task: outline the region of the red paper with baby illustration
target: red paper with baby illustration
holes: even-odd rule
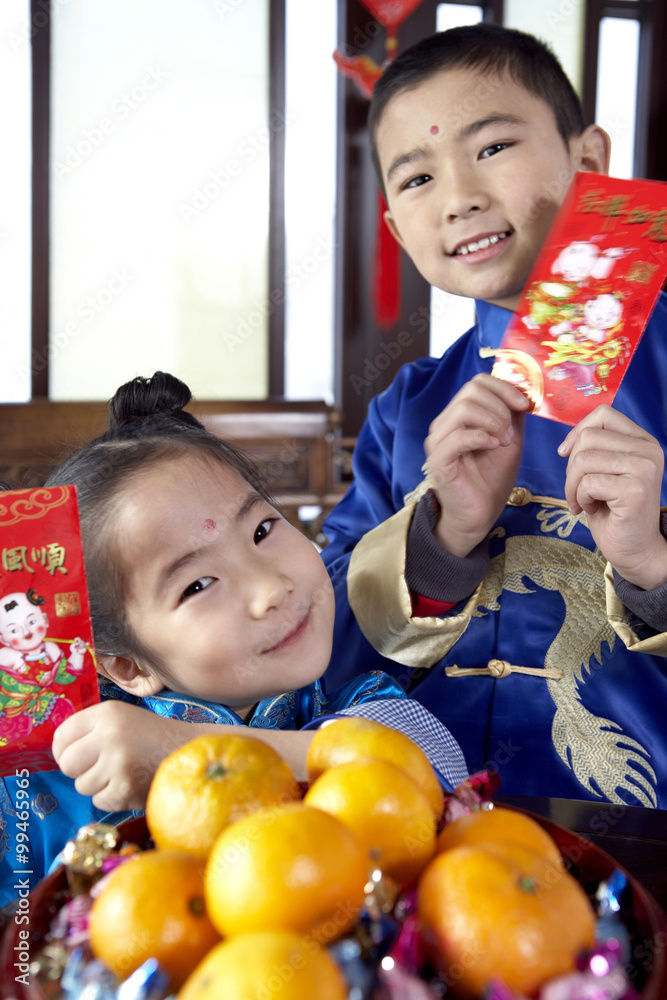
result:
[[[639,341],[667,273],[667,184],[643,180],[624,180],[591,173],[577,173],[536,262],[517,309],[505,333],[492,374],[518,385],[529,396],[535,413],[573,426],[600,403],[611,404]]]
[[[17,767],[34,771],[55,769],[50,746],[56,727],[75,711],[100,701],[93,650],[93,640],[75,490],[73,486],[0,492],[0,775],[14,774]]]

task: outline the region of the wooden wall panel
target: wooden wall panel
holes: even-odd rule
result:
[[[340,413],[322,402],[248,401],[200,401],[188,407],[213,432],[235,444],[253,459],[265,473],[289,520],[308,532],[319,530],[313,524],[305,527],[298,519],[298,508],[304,505],[320,506],[324,509],[316,524],[335,505],[347,486],[347,452],[354,443],[347,441],[339,448],[336,435],[340,424]],[[28,404],[0,404],[0,479],[14,489],[41,485],[54,467],[68,455],[104,431],[106,427],[106,403],[58,403],[38,399]]]

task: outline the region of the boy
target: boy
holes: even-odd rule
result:
[[[661,531],[660,504],[667,502],[663,450],[664,425],[667,304],[661,296],[612,409],[602,405],[568,433],[561,424],[525,414],[528,403],[516,388],[490,376],[493,355],[575,171],[607,172],[610,140],[596,125],[585,127],[578,99],[557,61],[541,42],[523,33],[482,24],[433,35],[398,57],[376,84],[369,119],[375,163],[388,202],[387,224],[428,281],[450,292],[477,298],[478,323],[439,359],[427,358],[403,368],[390,388],[373,402],[356,448],[353,485],[324,525],[330,544],[323,552],[337,593],[336,638],[326,683],[339,685],[355,669],[383,668],[446,724],[460,743],[471,772],[487,764],[501,771],[503,793],[591,798],[648,807],[667,806],[667,748],[662,734],[666,699],[667,542]]]

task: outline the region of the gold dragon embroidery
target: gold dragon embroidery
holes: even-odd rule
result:
[[[599,790],[608,801],[623,804],[618,789],[628,791],[647,807],[657,807],[656,775],[649,762],[650,755],[639,742],[623,733],[621,726],[612,720],[593,715],[582,704],[578,689],[592,669],[602,669],[602,647],[605,642],[612,649],[617,638],[605,615],[604,560],[600,554],[563,539],[564,519],[558,518],[559,538],[525,535],[508,537],[505,551],[492,560],[490,570],[481,588],[475,618],[498,608],[502,589],[519,594],[532,592],[529,581],[539,588],[560,593],[566,608],[563,624],[546,653],[544,666],[562,670],[561,679],[544,679],[556,707],[552,728],[553,744],[560,757],[589,792],[600,798]]]

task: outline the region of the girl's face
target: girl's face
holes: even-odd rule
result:
[[[147,672],[168,688],[231,707],[244,719],[258,700],[306,685],[323,674],[331,655],[335,598],[328,575],[317,549],[249,486],[234,469],[200,458],[168,459],[133,479],[122,501],[115,533],[127,579],[126,605],[129,625],[154,659]]]

